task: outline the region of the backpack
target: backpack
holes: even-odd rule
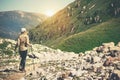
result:
[[[20,41],[20,44],[25,44],[25,47],[27,47],[27,36],[21,36],[19,37]]]

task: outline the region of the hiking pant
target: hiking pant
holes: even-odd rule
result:
[[[22,70],[26,69],[25,68],[26,60],[27,54],[27,50],[23,51],[19,51],[20,56],[21,58],[20,65],[19,69]]]

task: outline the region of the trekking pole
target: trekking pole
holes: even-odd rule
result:
[[[28,54],[29,58],[32,58],[33,70],[35,70],[35,61],[33,61],[37,58],[38,59],[40,58],[33,53],[33,48],[31,46],[30,50],[31,54]]]
[[[35,63],[34,58],[35,60],[34,55],[32,58],[33,70],[35,70]],[[33,48],[31,46],[31,52],[33,56]]]

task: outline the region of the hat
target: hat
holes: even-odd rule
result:
[[[21,32],[26,32],[27,31],[26,28],[21,28]]]

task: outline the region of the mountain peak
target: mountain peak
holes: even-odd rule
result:
[[[39,24],[41,24],[46,18],[47,17],[41,14],[38,15],[37,13],[33,13],[17,10],[13,10],[15,11],[8,11],[0,12],[0,19],[1,17],[0,24],[0,30],[1,28],[0,33],[1,34],[0,37],[12,38],[13,39],[17,38],[18,34],[20,30],[20,28],[25,27],[28,29],[35,27]]]

